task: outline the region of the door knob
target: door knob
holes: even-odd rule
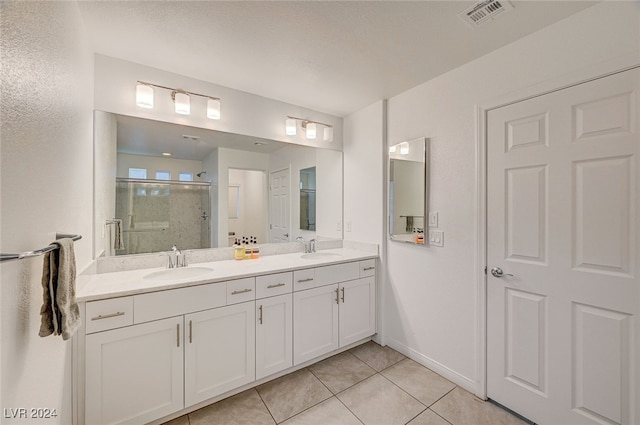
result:
[[[500,278],[504,276],[509,276],[513,277],[515,275],[508,273],[506,275],[500,267],[495,267],[491,269],[491,274],[495,277]]]
[[[290,236],[288,235],[290,234],[286,233],[282,235],[284,236],[283,237],[287,238]]]

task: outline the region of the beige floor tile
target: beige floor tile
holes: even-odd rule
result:
[[[428,409],[415,418],[410,422],[406,425],[451,425],[446,420],[436,414],[432,410]]]
[[[256,387],[258,392],[277,423],[281,422],[327,399],[331,397],[332,393],[307,369],[302,369]]]
[[[361,423],[335,396],[297,415],[282,423],[284,425],[361,425]]]
[[[347,351],[324,360],[307,368],[330,389],[335,394],[340,392],[369,377],[375,374],[376,371]]]
[[[400,387],[427,406],[431,405],[450,391],[455,388],[454,384],[430,370],[410,359],[406,359],[381,372],[386,377]]]
[[[395,385],[379,374],[377,374],[338,394],[337,397],[366,425],[386,425],[405,424],[427,408]]]
[[[430,407],[432,410],[450,422],[455,425],[522,425],[526,423],[504,410],[488,402],[484,402],[470,393],[458,387]]]
[[[203,408],[189,414],[190,425],[274,425],[275,422],[255,389],[251,389]]]
[[[371,341],[354,348],[349,351],[374,369],[379,372],[406,358],[404,355],[388,347],[383,347]]]
[[[185,415],[180,417],[179,417],[172,420],[168,422],[166,422],[162,425],[189,425],[189,421],[187,415]]]

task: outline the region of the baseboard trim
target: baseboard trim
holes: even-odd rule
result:
[[[424,366],[452,382],[462,388],[474,394],[475,394],[477,387],[477,382],[462,375],[408,346],[392,338],[387,338],[387,345],[392,348]]]

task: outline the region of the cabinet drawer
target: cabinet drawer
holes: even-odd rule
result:
[[[222,306],[226,305],[226,287],[225,283],[214,283],[208,284],[144,294],[134,296],[134,306],[135,310],[134,323],[140,323],[175,316]]]
[[[352,262],[348,263],[345,263],[315,268],[315,275],[317,286],[322,286],[335,283],[358,279],[360,276],[359,266],[358,262]]]
[[[376,260],[374,259],[370,259],[368,260],[364,260],[359,262],[359,264],[360,272],[359,277],[364,277],[375,276],[376,270]]]
[[[244,279],[240,279],[227,282],[227,291],[226,300],[227,305],[250,301],[255,299],[255,278],[246,278]]]
[[[315,269],[304,269],[302,270],[297,270],[293,272],[293,279],[294,291],[298,291],[302,290],[309,289],[316,287],[315,273]]]
[[[122,297],[117,298],[88,302],[86,304],[85,332],[88,334],[121,327],[128,326],[133,324],[133,297]]]
[[[264,298],[292,292],[293,272],[287,272],[285,273],[281,273],[262,276],[258,276],[256,279],[256,299]]]

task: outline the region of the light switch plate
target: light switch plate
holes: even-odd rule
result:
[[[431,227],[438,227],[438,212],[429,212],[428,217],[428,226]]]
[[[444,231],[436,230],[429,230],[429,244],[433,246],[437,246],[442,247],[444,246]]]

